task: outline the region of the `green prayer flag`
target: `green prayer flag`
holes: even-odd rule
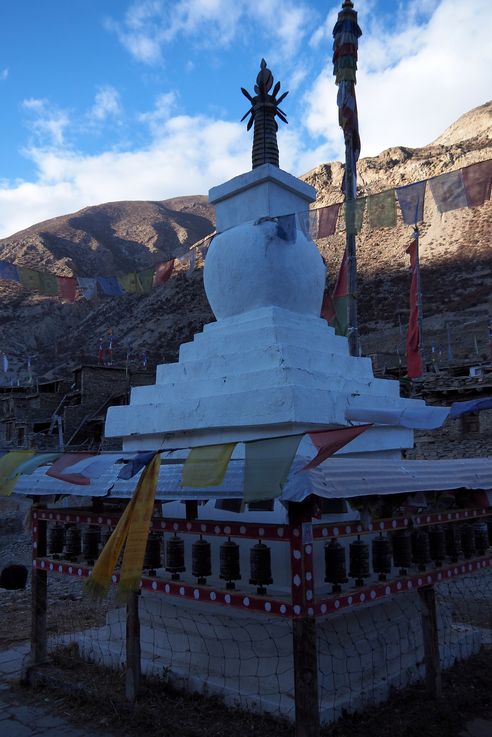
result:
[[[302,435],[289,436],[249,442],[245,443],[246,453],[244,490],[244,501],[247,502],[272,499],[280,495],[284,484],[287,478],[301,439]]]
[[[390,190],[376,195],[370,195],[368,198],[368,212],[369,228],[374,229],[385,227],[396,227],[396,211],[395,190]]]
[[[139,287],[137,291],[146,294],[152,292],[154,273],[154,266],[152,266],[136,274]]]
[[[57,296],[59,291],[58,284],[58,280],[56,276],[48,272],[40,272],[40,290],[42,294],[46,295],[50,295]]]
[[[128,273],[117,277],[118,282],[120,285],[123,291],[129,294],[139,291],[139,285],[136,273]]]
[[[26,267],[18,266],[17,268],[21,284],[28,289],[34,290],[41,291],[41,273]]]
[[[344,210],[346,229],[348,234],[356,234],[361,230],[366,202],[366,197],[353,200],[346,201]]]
[[[197,488],[212,486],[219,486],[222,482],[226,473],[229,461],[236,443],[228,443],[228,444],[208,446],[193,448],[185,462],[183,467],[182,482],[182,486]]]
[[[335,330],[335,334],[346,337],[348,333],[348,326],[349,322],[348,317],[348,311],[349,295],[342,295],[344,296],[335,297],[333,301],[335,309],[335,316],[332,325]]]

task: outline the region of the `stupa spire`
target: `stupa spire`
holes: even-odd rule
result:
[[[289,92],[284,92],[277,100],[277,96],[281,86],[280,82],[276,82],[271,95],[270,91],[273,85],[274,78],[264,59],[262,59],[254,88],[256,94],[253,98],[244,87],[240,89],[251,103],[251,107],[243,117],[243,121],[249,114],[250,116],[247,127],[248,131],[254,123],[254,134],[252,156],[252,169],[267,163],[279,166],[279,153],[276,134],[278,127],[275,116],[279,117],[283,122],[288,123],[286,115],[278,106]]]

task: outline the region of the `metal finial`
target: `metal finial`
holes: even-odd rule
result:
[[[266,61],[262,58],[254,89],[256,94],[253,98],[245,88],[240,89],[251,103],[251,107],[243,117],[242,121],[250,114],[247,129],[249,131],[254,123],[254,134],[252,156],[252,169],[267,163],[279,166],[279,154],[276,134],[278,130],[278,126],[274,116],[278,116],[283,122],[288,123],[286,115],[278,106],[289,92],[283,93],[277,100],[277,95],[281,86],[280,82],[276,83],[271,94],[269,94],[274,80],[272,73],[267,66]]]

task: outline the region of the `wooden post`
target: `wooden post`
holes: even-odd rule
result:
[[[289,508],[289,518],[291,526],[290,550],[291,556],[292,601],[294,614],[292,622],[294,671],[295,705],[295,737],[319,737],[320,725],[318,690],[318,667],[316,621],[314,614],[314,588],[312,518],[310,503],[296,504],[290,503]]]
[[[31,584],[31,668],[45,662],[47,657],[47,570],[38,570],[33,564]],[[47,556],[47,522],[37,518],[35,510],[39,507],[33,506],[32,529],[33,563],[36,559]]]
[[[136,700],[140,686],[141,668],[140,622],[139,619],[139,592],[132,592],[129,596],[127,604],[126,637],[126,670],[125,691],[126,699],[133,704]]]
[[[419,596],[422,614],[422,625],[427,689],[433,698],[439,698],[442,692],[441,675],[436,608],[435,590],[433,586],[418,589]]]

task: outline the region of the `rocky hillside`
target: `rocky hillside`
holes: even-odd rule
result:
[[[26,291],[14,283],[0,281],[0,349],[10,355],[12,368],[23,378],[27,354],[33,356],[33,368],[38,375],[59,370],[81,360],[96,356],[99,337],[113,328],[115,357],[122,359],[130,345],[135,354],[147,350],[153,360],[175,359],[179,345],[213,317],[203,292],[201,262],[190,280],[178,264],[171,281],[144,297],[102,298],[92,304],[81,300],[72,305]],[[115,275],[177,256],[213,229],[214,212],[203,195],[156,202],[118,202],[86,208],[77,213],[38,224],[0,241],[0,258],[61,275]],[[428,348],[446,354],[449,336],[454,355],[478,355],[487,353],[486,320],[492,309],[491,202],[475,209],[464,209],[439,215],[428,191],[421,242],[422,283],[424,296],[425,336]],[[386,361],[394,366],[398,352],[403,351],[409,281],[408,258],[404,253],[412,230],[399,222],[396,228],[370,231],[365,223],[358,239],[359,277],[359,311],[364,351],[390,354]],[[383,151],[379,156],[361,159],[358,168],[359,194],[364,195],[427,178],[492,157],[492,102],[466,113],[430,145],[417,149],[398,147]],[[317,207],[339,201],[343,167],[339,162],[320,165],[302,177],[318,189]],[[342,233],[318,244],[329,267],[329,279],[332,283],[344,248]]]

